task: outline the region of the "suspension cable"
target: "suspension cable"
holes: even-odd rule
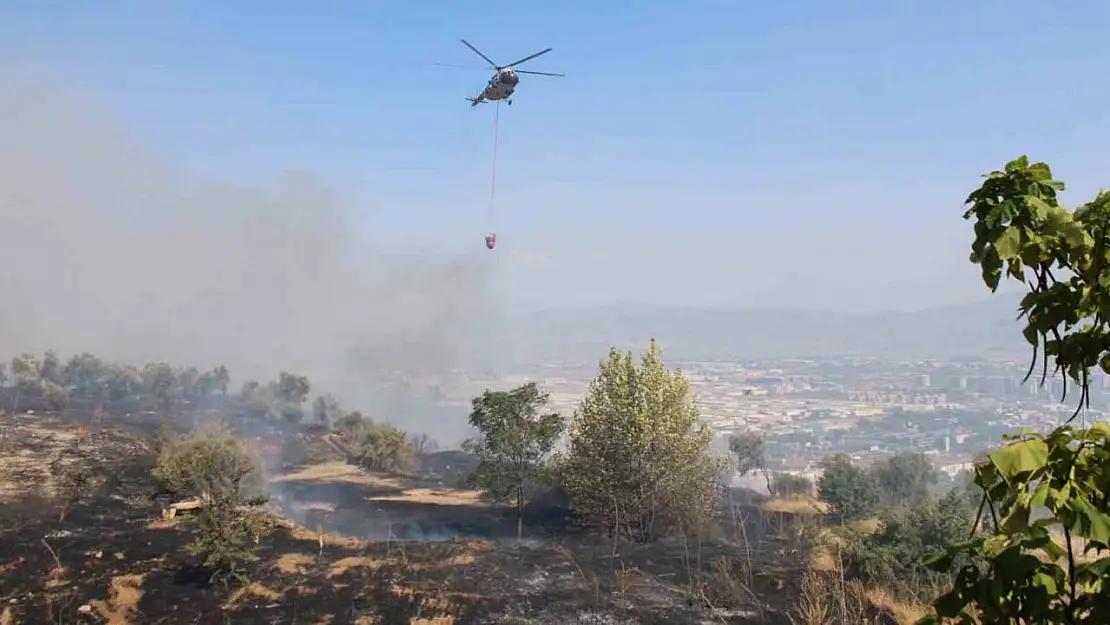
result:
[[[495,114],[493,139],[491,186],[490,203],[487,217],[490,232],[493,233],[495,229],[495,198],[497,175],[498,150],[500,101],[497,101],[495,107]]]

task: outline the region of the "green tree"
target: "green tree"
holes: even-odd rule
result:
[[[822,463],[823,471],[817,482],[818,495],[833,507],[844,518],[856,518],[873,512],[881,501],[881,491],[873,475],[852,463],[851,458],[844,454],[835,454],[824,459]]]
[[[164,362],[148,363],[144,368],[142,374],[142,382],[150,393],[162,406],[164,411],[168,412],[181,393],[181,388],[178,375],[172,366]]]
[[[516,500],[518,541],[522,538],[525,500],[543,471],[545,462],[565,428],[565,420],[556,412],[544,412],[549,400],[548,394],[542,393],[533,381],[507,392],[486,391],[480,396],[473,399],[469,422],[480,433],[480,437],[465,441],[463,449],[478,458],[478,465],[465,481],[471,487],[481,489],[497,500]]]
[[[41,381],[40,372],[40,364],[33,354],[25,353],[12,359],[10,368],[16,390],[13,399],[12,413],[18,413],[19,402],[22,396],[35,392],[39,387]]]
[[[216,389],[218,384],[214,372],[210,371],[206,371],[198,374],[193,385],[193,391],[196,396],[200,398],[205,398],[211,395]]]
[[[250,400],[255,398],[261,387],[260,383],[255,380],[248,380],[241,386],[240,397],[245,400]]]
[[[338,402],[331,394],[318,396],[313,403],[313,419],[317,424],[326,426],[334,420],[339,419],[342,415],[342,408]]]
[[[102,390],[100,382],[105,372],[105,365],[100,359],[87,352],[72,356],[62,370],[62,377],[66,386],[70,387],[77,396],[99,396]]]
[[[70,396],[69,390],[54,381],[44,380],[42,384],[43,397],[52,410],[59,411],[64,410],[68,404]]]
[[[193,397],[197,395],[197,386],[200,375],[199,371],[194,367],[189,367],[178,371],[178,383],[183,397]]]
[[[218,388],[220,390],[221,394],[226,395],[231,380],[229,370],[224,365],[220,365],[213,370],[217,389]]]
[[[254,549],[264,528],[255,508],[266,500],[259,495],[263,483],[261,465],[240,440],[221,427],[203,430],[194,436],[169,443],[163,449],[153,475],[163,488],[180,496],[200,497],[205,504],[198,510],[195,539],[188,546],[189,553],[199,558],[202,564],[212,570],[212,577],[242,576],[239,564],[257,559]]]
[[[971,528],[971,517],[964,502],[962,493],[954,488],[938,498],[921,500],[910,506],[898,506],[884,510],[879,517],[880,523],[878,531],[872,534],[863,534],[848,550],[849,559],[865,580],[890,586],[896,580],[910,596],[935,596],[935,589],[942,584],[951,584],[953,579],[949,574],[930,571],[922,563],[923,559],[935,552],[967,538]]]
[[[288,373],[283,371],[279,375],[277,386],[278,396],[282,401],[299,406],[305,402],[312,388],[310,382],[306,376]]]
[[[379,424],[368,421],[364,421],[357,425],[354,435],[355,462],[369,469],[391,472],[404,473],[412,470],[416,464],[415,448],[404,432],[388,424]]]
[[[921,623],[952,619],[961,623],[1096,624],[1110,621],[1110,424],[1101,421],[1086,429],[1065,424],[1046,434],[1022,431],[975,468],[975,482],[983,492],[976,516],[989,515],[992,530],[949,546],[928,561],[935,570],[946,571],[962,557],[970,562],[961,566],[952,589],[935,601],[936,614]],[[1033,163],[1023,156],[986,175],[982,186],[968,195],[965,219],[975,221],[971,261],[979,266],[984,283],[994,293],[1005,276],[1028,287],[1020,306],[1020,318],[1025,320],[1024,336],[1033,349],[1027,379],[1040,367],[1040,380],[1043,385],[1050,365],[1080,392],[1073,419],[1089,404],[1090,376],[1096,366],[1110,374],[1110,192],[1100,192],[1094,200],[1071,212],[1059,204],[1057,194],[1065,185],[1054,179],[1047,163]],[[1047,509],[1049,517],[1037,519],[1034,510]],[[1063,534],[1063,547],[1053,539],[1053,531]]]
[[[612,349],[571,420],[569,431],[569,450],[559,469],[566,489],[578,513],[633,541],[649,541],[675,531],[700,529],[710,518],[719,493],[719,476],[726,463],[712,451],[712,430],[700,420],[699,404],[689,393],[689,382],[680,370],[667,370],[657,343],[652,339],[638,367],[631,354]]]
[[[116,364],[109,364],[104,367],[98,383],[101,387],[107,401],[121,401],[140,392],[143,387],[143,379],[141,373],[134,367]]]
[[[52,382],[56,384],[63,384],[62,368],[58,357],[54,349],[46,351],[39,367],[39,372],[41,380],[45,382]]]
[[[179,497],[197,497],[207,500],[243,500],[259,494],[264,481],[259,460],[245,446],[241,440],[222,427],[218,426],[205,429],[190,437],[172,442],[163,449],[153,474],[163,489]]]
[[[869,469],[879,486],[885,499],[892,504],[914,504],[922,502],[929,496],[930,488],[938,483],[938,473],[932,461],[924,453],[906,452],[876,461]]]
[[[754,470],[759,470],[762,474],[767,483],[768,493],[772,490],[771,478],[766,468],[765,454],[764,450],[765,442],[762,436],[754,432],[746,432],[731,435],[729,439],[729,447],[737,474],[742,478]]]

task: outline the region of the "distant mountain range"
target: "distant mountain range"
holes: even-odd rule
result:
[[[636,350],[643,348],[652,336],[660,340],[668,360],[733,360],[840,356],[844,355],[877,356],[904,359],[1027,354],[1020,323],[1016,321],[1017,299],[1000,295],[980,303],[910,312],[891,312],[874,314],[764,309],[696,309],[662,306],[620,306],[583,310],[551,310],[511,319],[498,333],[500,346],[533,364],[541,360],[580,362],[602,358],[610,346]]]

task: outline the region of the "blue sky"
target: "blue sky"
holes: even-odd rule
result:
[[[960,203],[982,173],[1021,153],[1050,162],[1072,190],[1066,198],[1076,204],[1110,182],[1110,109],[1106,107],[1110,3],[1080,0],[1050,5],[1029,0],[753,3],[736,0],[640,0],[634,3],[558,2],[283,1],[75,2],[15,0],[0,5],[0,57],[38,60],[104,101],[132,134],[175,164],[202,177],[264,181],[285,169],[312,169],[357,192],[366,228],[382,237],[450,250],[479,246],[487,226],[493,106],[471,109],[465,100],[489,78],[480,61],[457,41],[462,36],[503,63],[551,45],[555,51],[526,65],[531,70],[567,72],[566,79],[524,76],[512,108],[502,107],[496,224],[505,285],[522,306],[601,304],[615,299],[708,305],[768,305],[852,309],[914,308],[979,299],[984,295],[967,255],[971,228],[960,219]],[[437,62],[472,66],[473,71],[435,66]]]

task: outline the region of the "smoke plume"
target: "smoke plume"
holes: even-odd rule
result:
[[[379,415],[400,425],[450,440],[461,429],[465,410],[455,424],[427,422],[430,413],[418,399],[399,402],[390,381],[429,374],[469,362],[481,353],[495,310],[484,249],[465,256],[391,255],[380,252],[353,202],[305,172],[279,175],[272,189],[261,191],[230,182],[199,183],[161,161],[81,95],[24,67],[0,67],[0,304],[0,357],[54,348],[64,356],[86,350],[108,358],[138,363],[162,360],[205,367],[226,364],[238,385],[251,376],[269,380],[281,369],[307,374],[318,390],[331,391],[354,407],[371,410],[406,410],[409,414]]]

